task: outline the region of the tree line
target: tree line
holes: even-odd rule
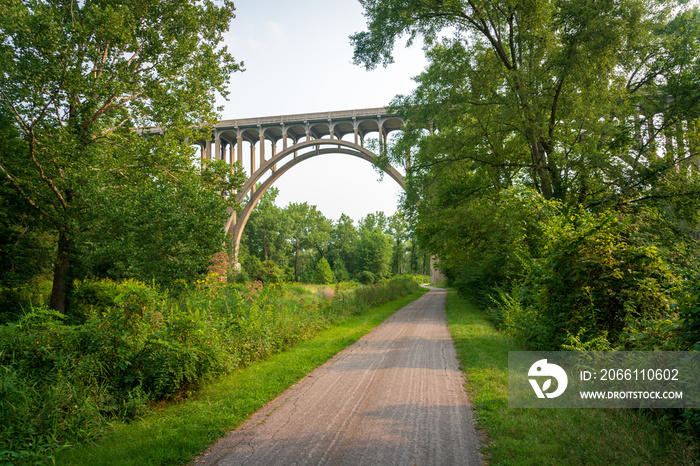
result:
[[[368,284],[393,275],[408,273],[429,274],[429,258],[419,246],[405,218],[401,212],[388,217],[382,212],[371,213],[359,220],[357,228],[349,216],[344,214],[335,222],[327,218],[313,206],[303,203],[291,203],[283,209],[274,203],[280,191],[272,186],[262,197],[252,214],[245,228],[241,244],[240,256],[244,272],[242,279],[251,278],[266,282],[291,281],[330,283],[353,280]]]

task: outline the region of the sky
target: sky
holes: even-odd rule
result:
[[[349,35],[366,29],[366,20],[358,0],[235,0],[236,15],[225,38],[226,45],[237,61],[243,61],[245,71],[231,75],[228,101],[220,100],[222,120],[369,108],[387,106],[396,95],[410,93],[415,87],[414,79],[427,64],[421,46],[397,47],[394,54],[395,64],[369,71],[352,63],[353,51]],[[276,204],[283,207],[291,202],[315,204],[328,219],[337,220],[343,212],[356,221],[370,213],[383,210],[389,216],[397,210],[401,189],[388,175],[380,182],[380,175],[368,162],[352,156],[336,154],[314,158],[298,165],[282,176],[274,184],[280,191]]]

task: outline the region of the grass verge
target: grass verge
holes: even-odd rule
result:
[[[698,458],[697,444],[670,429],[657,419],[652,420],[639,413],[630,410],[614,409],[509,409],[507,405],[507,369],[508,351],[521,351],[525,350],[517,341],[497,331],[481,310],[460,296],[453,290],[449,290],[447,300],[447,319],[461,365],[467,379],[467,389],[475,408],[478,427],[489,437],[483,442],[482,452],[488,464],[499,465],[653,465],[684,465],[697,464]]]
[[[422,295],[423,291],[388,303],[347,319],[288,350],[225,376],[207,386],[193,399],[178,404],[163,406],[137,421],[128,424],[118,423],[111,427],[103,440],[97,445],[85,445],[59,452],[56,456],[56,464],[67,465],[171,465],[187,463],[226,433],[242,423],[252,414],[287,388],[334,355],[363,336],[399,309]]]

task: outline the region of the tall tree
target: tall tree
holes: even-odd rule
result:
[[[391,266],[392,273],[399,274],[403,273],[403,268],[405,256],[405,242],[408,238],[408,227],[405,219],[401,212],[398,212],[388,218],[388,227],[390,235],[393,239]]]
[[[331,233],[328,258],[334,272],[340,281],[348,279],[350,275],[355,274],[355,248],[358,237],[358,233],[353,221],[347,214],[341,214],[340,218],[333,226]]]
[[[358,273],[370,272],[377,278],[387,278],[391,273],[391,255],[392,251],[391,240],[382,227],[386,227],[386,218],[382,211],[374,214],[369,214],[358,222],[360,225],[358,238],[355,250],[355,258]]]
[[[78,2],[71,0],[10,0],[2,5],[0,17],[0,112],[11,119],[21,138],[19,146],[0,148],[0,172],[29,204],[51,223],[58,237],[51,303],[52,308],[64,312],[66,293],[75,263],[77,236],[90,228],[95,213],[90,210],[101,192],[120,188],[133,173],[147,172],[165,184],[181,170],[189,170],[191,150],[186,142],[188,137],[198,138],[194,128],[203,122],[213,122],[215,91],[224,94],[228,76],[240,67],[220,44],[235,9],[229,0],[219,2],[187,0],[164,2],[153,0],[128,0],[117,3],[105,0]],[[164,133],[163,137],[147,139],[139,136],[132,128],[158,126]]]
[[[330,236],[330,223],[321,212],[317,210],[316,206],[310,206],[305,202],[303,203],[290,203],[285,210],[289,220],[290,228],[290,239],[294,252],[294,268],[295,280],[299,282],[299,274],[300,254],[303,250],[313,247],[317,249],[322,258]]]
[[[559,199],[569,203],[616,203],[620,196],[633,198],[648,186],[650,178],[661,179],[687,161],[690,155],[669,138],[661,145],[662,136],[671,134],[680,122],[698,110],[698,99],[687,92],[697,84],[695,57],[679,51],[689,47],[687,36],[697,37],[697,12],[687,12],[670,21],[683,2],[629,0],[516,2],[491,0],[461,0],[446,2],[426,2],[418,0],[361,0],[368,20],[368,31],[354,34],[355,61],[370,68],[391,62],[394,42],[405,33],[412,39],[422,37],[429,46],[430,67],[418,78],[419,88],[411,95],[395,100],[407,118],[409,130],[395,156],[403,158],[412,147],[419,147],[408,181],[426,188],[445,182],[455,189],[442,190],[441,204],[518,183],[530,185],[548,199]],[[653,165],[658,153],[663,153],[665,164]]]
[[[258,256],[261,261],[273,260],[281,266],[286,266],[287,241],[289,225],[288,217],[274,202],[279,194],[279,189],[271,186],[263,195],[253,211],[245,228],[243,241],[247,244],[249,252]]]
[[[533,189],[549,201],[559,201],[566,210],[581,205],[596,211],[614,209],[623,214],[652,209],[637,218],[653,217],[655,225],[638,226],[658,245],[683,242],[698,231],[700,195],[697,149],[697,119],[700,108],[697,45],[700,41],[700,18],[697,9],[683,8],[683,1],[644,1],[634,0],[514,2],[493,0],[461,0],[446,2],[425,2],[417,0],[362,0],[369,29],[354,35],[355,61],[370,68],[391,62],[394,42],[404,34],[425,40],[429,66],[417,79],[418,87],[412,94],[395,98],[394,105],[406,118],[406,131],[390,155],[403,160],[409,153],[412,163],[407,172],[406,209],[416,215],[416,234],[425,250],[439,255],[444,267],[464,273],[479,260],[474,243],[493,222],[484,216],[502,199],[499,194],[514,187]],[[678,261],[685,254],[675,252]]]

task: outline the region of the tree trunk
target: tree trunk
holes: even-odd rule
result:
[[[64,314],[66,310],[66,298],[69,282],[69,275],[71,263],[72,249],[72,242],[68,237],[66,231],[59,231],[57,258],[55,266],[52,290],[49,307]]]
[[[544,149],[539,141],[534,136],[529,138],[531,156],[534,167],[535,177],[539,182],[540,191],[544,198],[548,200],[552,198],[553,194],[552,182],[550,176],[547,166]]]

